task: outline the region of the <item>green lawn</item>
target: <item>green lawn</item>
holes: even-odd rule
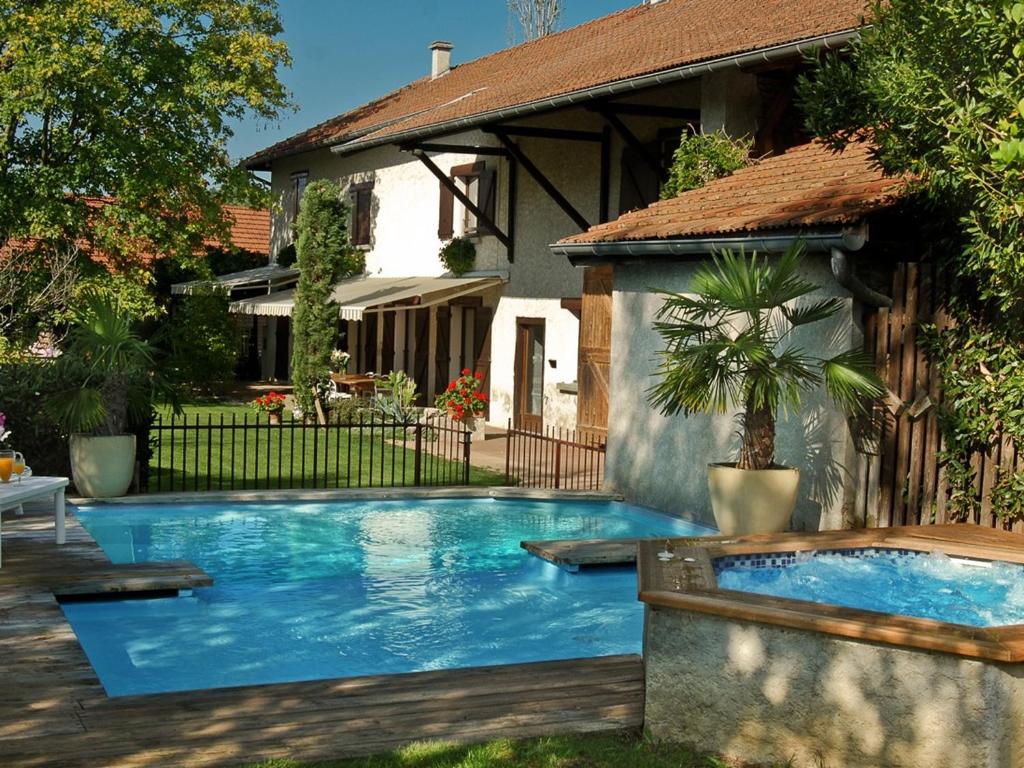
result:
[[[291,488],[390,487],[416,485],[415,439],[411,432],[367,424],[361,427],[303,425],[285,412],[282,426],[269,425],[266,415],[258,415],[246,405],[226,403],[194,403],[183,406],[184,414],[172,420],[168,409],[157,412],[161,419],[151,429],[150,492],[192,490],[249,490]],[[421,485],[459,485],[465,481],[461,447],[456,438],[424,431],[420,468]],[[474,485],[502,485],[505,479],[502,474],[471,466],[469,482]]]
[[[729,764],[710,756],[700,755],[682,746],[658,744],[627,734],[552,737],[522,741],[502,740],[480,745],[462,746],[443,743],[416,744],[393,753],[371,758],[320,763],[301,763],[289,761],[270,761],[249,768],[730,768]]]

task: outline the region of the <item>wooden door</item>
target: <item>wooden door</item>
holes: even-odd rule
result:
[[[516,423],[523,428],[539,431],[543,428],[544,375],[545,352],[545,323],[544,319],[528,318],[518,318],[517,323],[517,333],[515,375],[514,387],[515,391],[514,414]]]
[[[609,399],[610,358],[612,330],[612,301],[613,269],[609,267],[592,267],[585,270],[580,322],[577,407],[577,428],[581,433],[603,440],[607,435]]]

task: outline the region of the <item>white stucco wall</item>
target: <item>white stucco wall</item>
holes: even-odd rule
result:
[[[610,414],[606,482],[630,500],[713,524],[706,481],[707,463],[737,460],[739,427],[735,414],[662,417],[647,401],[646,392],[653,383],[662,342],[653,328],[654,316],[663,301],[651,288],[686,293],[698,261],[670,264],[640,264],[615,267]],[[799,413],[779,416],[777,427],[777,462],[801,469],[800,491],[792,526],[796,531],[841,528],[848,522],[847,502],[852,500],[852,479],[847,469],[857,466],[845,417],[820,389],[807,395]],[[792,342],[813,356],[828,357],[863,344],[861,332],[854,320],[854,303],[848,298],[845,311],[832,320],[802,329],[792,336]],[[825,255],[807,255],[803,275],[822,287],[806,300],[828,296],[849,296],[834,282]]]

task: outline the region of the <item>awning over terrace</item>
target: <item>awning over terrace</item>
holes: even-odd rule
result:
[[[331,300],[339,305],[339,318],[346,320],[362,320],[365,313],[384,309],[395,310],[422,308],[445,303],[454,298],[478,293],[503,283],[501,277],[477,277],[459,278],[437,277],[358,277],[340,281],[334,288]],[[229,311],[236,314],[278,317],[291,316],[294,307],[295,289],[231,302]]]
[[[297,282],[299,274],[299,269],[282,267],[274,264],[264,266],[239,272],[216,276],[213,280],[199,280],[171,285],[171,294],[184,295],[190,294],[199,287],[205,285],[213,285],[230,291],[247,289],[264,288],[271,291],[290,286]]]

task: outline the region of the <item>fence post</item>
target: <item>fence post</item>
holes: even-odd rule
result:
[[[561,432],[559,429],[559,436],[555,443],[554,471],[555,475],[554,482],[554,487],[556,490],[560,488],[561,453]]]
[[[414,470],[414,486],[420,486],[421,482],[422,464],[421,460],[422,454],[422,430],[423,426],[421,422],[417,422],[415,426]]]
[[[512,452],[512,419],[509,417],[506,438],[506,452],[505,485],[510,485],[511,454]]]
[[[463,432],[464,454],[464,485],[470,485],[470,463],[471,449],[472,433],[467,430]]]

